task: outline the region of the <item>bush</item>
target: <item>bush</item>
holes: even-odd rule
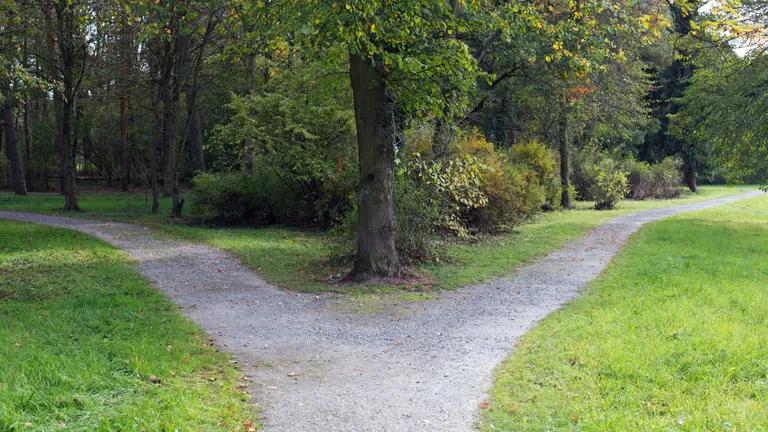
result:
[[[352,182],[343,175],[328,177],[322,181],[300,182],[274,165],[270,166],[267,159],[258,159],[254,165],[253,174],[247,175],[239,172],[231,173],[203,173],[193,179],[193,186],[189,193],[190,202],[188,215],[193,222],[214,224],[259,226],[275,224],[303,226],[317,226],[326,227],[343,218],[344,214],[350,210],[354,191]]]
[[[545,201],[544,190],[531,181],[534,173],[524,166],[500,163],[490,166],[483,176],[483,189],[488,198],[488,204],[471,212],[470,223],[477,232],[496,233],[510,230],[540,212]]]
[[[469,209],[465,218],[469,230],[473,232],[495,233],[509,230],[535,215],[550,203],[557,203],[558,200],[549,201],[549,196],[559,194],[559,188],[552,182],[556,167],[556,162],[550,151],[542,144],[534,142],[516,145],[511,150],[504,152],[496,150],[483,136],[476,132],[472,132],[459,137],[454,144],[455,152],[461,154],[470,154],[476,157],[482,162],[481,183],[481,190],[487,198],[487,204]]]
[[[559,176],[558,163],[554,152],[538,141],[531,141],[529,142],[513,145],[509,152],[510,161],[515,164],[524,166],[532,170],[536,175],[536,183],[543,189],[544,197],[544,209],[549,210],[553,210],[559,208],[560,204],[562,187]]]
[[[598,210],[611,209],[628,193],[628,183],[627,172],[620,168],[619,164],[611,159],[605,159],[594,166],[594,180],[592,183],[590,192],[595,201],[595,208]]]
[[[627,163],[627,168],[629,172],[629,198],[642,200],[647,199],[669,199],[679,197],[684,189],[682,185],[682,160],[678,157],[667,157],[659,163],[652,165],[646,162],[636,161],[631,161]]]
[[[215,174],[209,173],[203,173],[194,178],[193,187],[189,194],[190,201],[189,216],[193,221],[205,223],[232,225],[262,225],[273,223],[283,215],[278,215],[280,206],[276,199],[285,199],[287,191],[283,190],[273,176],[263,176],[259,179],[236,173]]]

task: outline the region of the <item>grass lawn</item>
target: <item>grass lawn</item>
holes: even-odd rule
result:
[[[174,306],[137,273],[127,258],[116,249],[82,234],[30,224],[0,221],[0,431],[235,431],[248,429],[245,425],[255,415],[243,389],[239,387],[239,373],[230,365],[227,357],[208,346],[204,334],[180,315]]]
[[[583,297],[543,321],[537,328],[522,338],[515,354],[499,368],[489,408],[482,422],[485,431],[768,431],[768,239],[768,199],[763,197],[719,208],[682,215],[650,225],[639,232]]]
[[[329,282],[332,278],[343,274],[346,269],[331,266],[328,259],[333,246],[328,236],[322,233],[279,228],[210,228],[171,224],[166,216],[170,205],[168,199],[161,202],[161,215],[149,214],[150,203],[144,194],[85,193],[80,196],[80,205],[84,211],[74,216],[127,221],[151,226],[169,235],[209,244],[231,252],[273,284],[285,288],[300,291],[341,291],[355,293],[390,290],[394,287],[375,285],[359,286],[339,285]],[[613,211],[596,211],[589,208],[590,203],[579,203],[577,210],[545,214],[505,235],[490,237],[472,244],[455,244],[449,245],[444,262],[421,265],[412,270],[424,277],[424,281],[416,285],[405,287],[412,290],[452,289],[508,274],[525,261],[542,255],[581,235],[612,217],[630,212],[713,198],[738,193],[745,188],[727,187],[705,187],[697,194],[689,194],[678,200],[652,201],[624,201]],[[0,196],[0,209],[67,214],[56,209],[62,207],[62,198],[56,194],[32,194],[22,198],[3,192]]]

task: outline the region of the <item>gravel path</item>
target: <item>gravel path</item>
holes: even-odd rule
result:
[[[264,432],[415,432],[419,431],[464,432],[474,429],[479,407],[492,383],[492,371],[511,352],[519,336],[552,311],[574,298],[581,288],[600,273],[632,233],[646,223],[683,212],[714,207],[757,195],[761,192],[750,192],[733,196],[617,217],[563,248],[519,269],[513,276],[437,295],[433,300],[414,302],[391,301],[376,310],[356,307],[354,300],[343,296],[289,293],[272,287],[230,255],[207,246],[157,238],[149,229],[127,224],[98,222],[33,214],[0,211],[0,218],[39,223],[76,230],[98,237],[126,251],[138,263],[139,271],[181,306],[184,312],[207,331],[222,349],[234,354],[254,383],[251,390],[263,411]]]

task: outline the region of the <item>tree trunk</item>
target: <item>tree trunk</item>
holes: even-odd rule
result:
[[[127,130],[128,81],[130,76],[133,60],[133,43],[132,30],[129,23],[126,10],[121,10],[120,39],[120,85],[119,102],[120,106],[119,123],[119,134],[118,163],[120,167],[121,190],[126,193],[129,189],[129,174],[130,170],[128,153]]]
[[[193,173],[196,174],[205,170],[205,165],[203,149],[203,141],[199,116],[199,111],[197,102],[197,88],[196,77],[187,86],[186,92],[188,115],[188,133]]]
[[[152,149],[150,152],[150,184],[152,196],[152,204],[151,211],[153,214],[157,214],[159,209],[159,177],[158,179],[159,162],[162,150],[162,140],[160,131],[162,127],[162,122],[160,112],[155,103],[153,106],[153,114],[155,127],[155,131]]]
[[[685,182],[688,188],[693,192],[698,192],[697,175],[696,169],[694,164],[689,162],[685,164],[684,172]]]
[[[79,209],[77,204],[76,189],[74,151],[72,132],[72,107],[69,102],[60,102],[62,112],[61,117],[61,123],[59,127],[61,130],[61,161],[62,185],[65,203],[64,210],[74,211]]]
[[[129,189],[129,163],[128,154],[127,131],[127,92],[122,88],[120,96],[119,132],[119,164],[121,171],[121,190],[126,193]]]
[[[32,154],[30,132],[29,121],[30,123],[29,108],[29,102],[25,101],[23,109],[23,132],[24,136],[25,160],[26,165],[25,169],[26,179],[26,186],[28,191],[33,190],[33,185]]]
[[[65,200],[64,209],[71,211],[78,210],[75,179],[74,154],[72,131],[72,119],[76,94],[75,73],[76,48],[74,38],[74,33],[77,25],[73,5],[63,1],[57,2],[48,0],[43,3],[43,11],[48,22],[51,75],[52,80],[61,82],[61,86],[53,91],[53,99],[56,123],[56,137],[60,152],[61,189]]]
[[[570,192],[570,151],[568,131],[568,120],[567,103],[564,99],[561,104],[561,108],[558,129],[558,139],[560,160],[561,194],[561,204],[563,208],[568,209],[572,208]]]
[[[432,141],[432,152],[434,158],[441,158],[448,154],[449,145],[452,139],[452,131],[446,119],[438,118],[435,123]]]
[[[394,133],[391,117],[393,102],[387,93],[385,85],[383,66],[379,61],[375,64],[369,59],[357,54],[350,54],[350,74],[353,93],[358,146],[360,172],[357,257],[350,278],[357,280],[361,280],[373,277],[395,277],[401,275],[401,268],[395,244],[396,226],[394,200],[394,168],[395,150],[393,138]]]
[[[243,161],[242,169],[244,174],[249,176],[253,174],[253,138],[247,137],[244,142]],[[255,88],[255,62],[256,58],[255,54],[249,54],[246,60],[247,84],[247,94],[252,95]]]
[[[5,102],[0,110],[1,119],[4,126],[6,142],[5,151],[10,167],[10,172],[12,187],[15,194],[20,195],[27,195],[20,154],[18,148],[17,138],[15,132],[15,124],[13,120],[13,115],[12,96],[10,93],[10,86],[6,83],[4,83]]]

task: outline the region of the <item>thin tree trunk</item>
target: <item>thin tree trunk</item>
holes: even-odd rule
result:
[[[119,129],[119,145],[118,152],[120,171],[121,185],[121,189],[124,193],[129,190],[129,174],[130,170],[128,153],[127,130],[128,81],[133,61],[133,41],[131,27],[128,21],[127,12],[121,9],[120,46],[120,92],[119,96],[120,100]]]
[[[254,146],[253,138],[247,137],[244,142],[243,163],[242,167],[244,175],[253,175],[253,144]],[[249,54],[246,61],[247,83],[247,95],[252,95],[255,88],[255,62],[256,58],[255,54]]]
[[[567,103],[564,98],[561,104],[558,132],[558,139],[560,160],[561,194],[561,204],[563,208],[568,209],[572,208],[570,192],[570,149],[568,131],[568,110]]]
[[[152,204],[151,211],[153,214],[157,214],[159,209],[159,180],[158,178],[159,162],[162,150],[162,140],[160,131],[162,127],[162,122],[160,112],[156,105],[158,104],[153,104],[153,113],[155,128],[155,134],[152,148],[150,152],[150,184],[152,196]]]
[[[199,115],[197,96],[197,80],[195,77],[187,86],[186,92],[188,113],[188,129],[192,168],[195,174],[205,170],[205,163],[203,149],[203,141]]]
[[[121,189],[124,193],[129,190],[129,183],[128,174],[129,170],[128,155],[127,132],[126,124],[127,110],[127,92],[122,88],[120,96],[119,132],[119,164],[121,171]]]
[[[74,158],[74,150],[72,132],[72,119],[76,94],[75,77],[75,49],[74,32],[76,27],[73,5],[63,1],[46,0],[43,4],[43,11],[48,21],[49,31],[49,41],[51,72],[51,78],[57,82],[60,78],[63,89],[57,88],[53,93],[53,98],[57,130],[57,141],[60,146],[60,159],[61,187],[65,203],[63,209],[73,211],[78,209],[76,193]]]
[[[33,190],[33,185],[32,154],[30,132],[29,121],[30,123],[29,110],[29,102],[25,100],[23,108],[23,132],[24,136],[23,139],[24,143],[26,164],[25,168],[27,190],[29,191]]]
[[[62,102],[62,112],[60,125],[62,141],[61,153],[62,157],[61,162],[62,180],[63,192],[65,201],[64,210],[74,211],[79,209],[77,204],[76,189],[74,151],[74,143],[72,135],[72,107],[70,103]]]
[[[10,172],[12,187],[15,194],[20,195],[27,195],[20,154],[18,148],[17,138],[15,132],[15,123],[13,119],[13,100],[8,83],[3,83],[5,98],[5,102],[0,110],[0,115],[4,126],[6,142],[5,151],[10,167]]]
[[[360,55],[350,54],[350,74],[353,92],[358,146],[360,173],[357,256],[350,278],[358,280],[374,277],[393,277],[401,275],[401,268],[395,244],[396,226],[394,200],[394,166],[395,150],[391,115],[393,103],[386,90],[383,67],[379,62],[373,65],[371,60]]]

